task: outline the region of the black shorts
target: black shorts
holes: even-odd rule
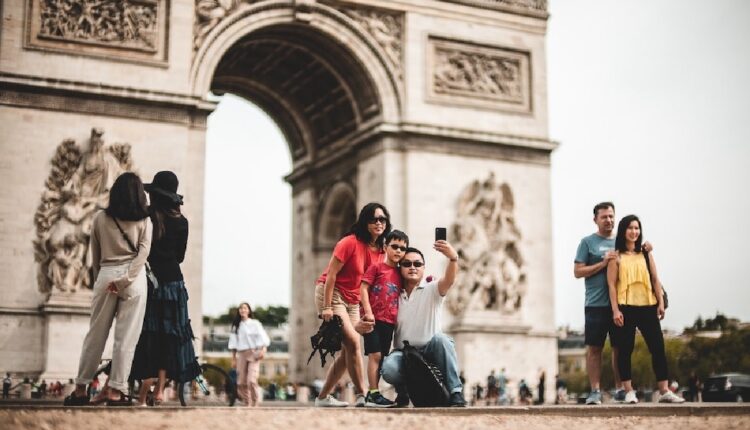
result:
[[[381,321],[376,321],[373,331],[364,335],[364,349],[365,355],[380,352],[383,356],[387,355],[390,351],[395,325]]]
[[[603,347],[606,339],[609,334],[610,344],[613,348],[617,345],[615,333],[615,324],[614,326],[612,311],[610,307],[585,307],[585,344],[589,346]]]

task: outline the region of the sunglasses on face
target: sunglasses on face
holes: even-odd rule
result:
[[[375,223],[387,224],[388,219],[385,217],[376,217],[371,219],[367,222],[370,224],[377,224]]]
[[[395,251],[401,250],[399,251],[405,252],[407,249],[407,247],[401,246],[394,244],[390,244],[389,247]]]
[[[420,261],[415,261],[413,262],[408,260],[404,260],[399,263],[400,267],[411,268],[413,264],[414,268],[419,268],[424,266],[424,263]]]

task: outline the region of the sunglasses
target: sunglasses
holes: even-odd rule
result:
[[[415,261],[413,262],[408,260],[404,260],[399,263],[400,267],[411,268],[413,264],[414,268],[419,268],[424,266],[424,263],[420,261]]]
[[[371,219],[367,222],[370,224],[377,224],[375,223],[387,224],[388,219],[385,217],[376,217]]]
[[[399,251],[405,252],[407,249],[407,247],[394,244],[390,244],[389,247],[395,251],[401,250]]]

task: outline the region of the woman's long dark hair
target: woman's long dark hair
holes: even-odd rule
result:
[[[150,193],[151,204],[149,210],[151,219],[153,226],[153,240],[156,241],[160,239],[165,233],[165,218],[170,217],[175,218],[181,216],[180,206],[171,199],[156,192]]]
[[[248,316],[248,318],[253,318],[253,314],[251,306],[247,302],[243,302],[238,306],[237,311],[231,326],[230,331],[236,333],[241,322],[241,317],[239,311],[242,306],[245,305],[247,306],[249,311]]]
[[[379,249],[383,249],[385,238],[390,232],[392,227],[388,210],[380,203],[371,202],[367,204],[362,208],[356,221],[350,228],[346,235],[350,235],[353,234],[359,240],[367,244],[371,242],[372,238],[368,229],[368,224],[375,216],[375,212],[378,208],[382,210],[387,220],[386,223],[385,229],[381,235],[375,240],[375,244]]]
[[[615,250],[622,252],[628,251],[626,244],[626,239],[625,237],[628,227],[632,221],[637,221],[640,229],[640,233],[635,245],[635,252],[641,252],[641,248],[643,235],[643,230],[640,219],[635,215],[627,215],[620,220],[615,241]]]
[[[140,178],[134,172],[125,172],[116,179],[110,190],[109,203],[105,211],[111,217],[127,221],[139,221],[149,216],[147,202],[143,184]]]

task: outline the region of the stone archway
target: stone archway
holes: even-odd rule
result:
[[[127,13],[108,15],[112,2],[65,1],[110,19],[84,20],[50,0],[4,2],[0,38],[0,120],[4,127],[0,150],[8,159],[0,168],[0,183],[7,184],[0,196],[0,235],[8,275],[0,280],[0,325],[4,326],[0,359],[13,372],[69,378],[74,373],[80,346],[72,341],[87,326],[87,294],[59,293],[51,299],[36,290],[33,222],[56,149],[70,138],[84,143],[93,127],[100,127],[108,144],[128,143],[133,168],[147,178],[160,169],[177,171],[186,200],[185,213],[191,221],[191,239],[184,266],[196,334],[201,332],[203,193],[206,119],[214,107],[207,94],[229,92],[248,98],[270,113],[285,133],[294,165],[286,179],[292,186],[293,245],[291,369],[294,381],[309,382],[320,370],[302,365],[309,351],[308,338],[317,323],[312,304],[313,282],[328,261],[334,236],[344,228],[349,214],[370,200],[387,205],[395,225],[408,233],[413,244],[428,250],[435,226],[448,227],[466,255],[465,276],[447,313],[444,329],[453,335],[469,384],[483,380],[491,368],[504,364],[515,379],[534,378],[540,367],[555,375],[556,358],[551,269],[549,157],[557,144],[549,139],[547,123],[545,45],[547,19],[546,0],[428,0],[417,2],[386,2],[371,0],[224,0],[117,2]],[[439,274],[443,266],[438,254],[426,252],[430,273]],[[488,245],[477,248],[476,236]]]

